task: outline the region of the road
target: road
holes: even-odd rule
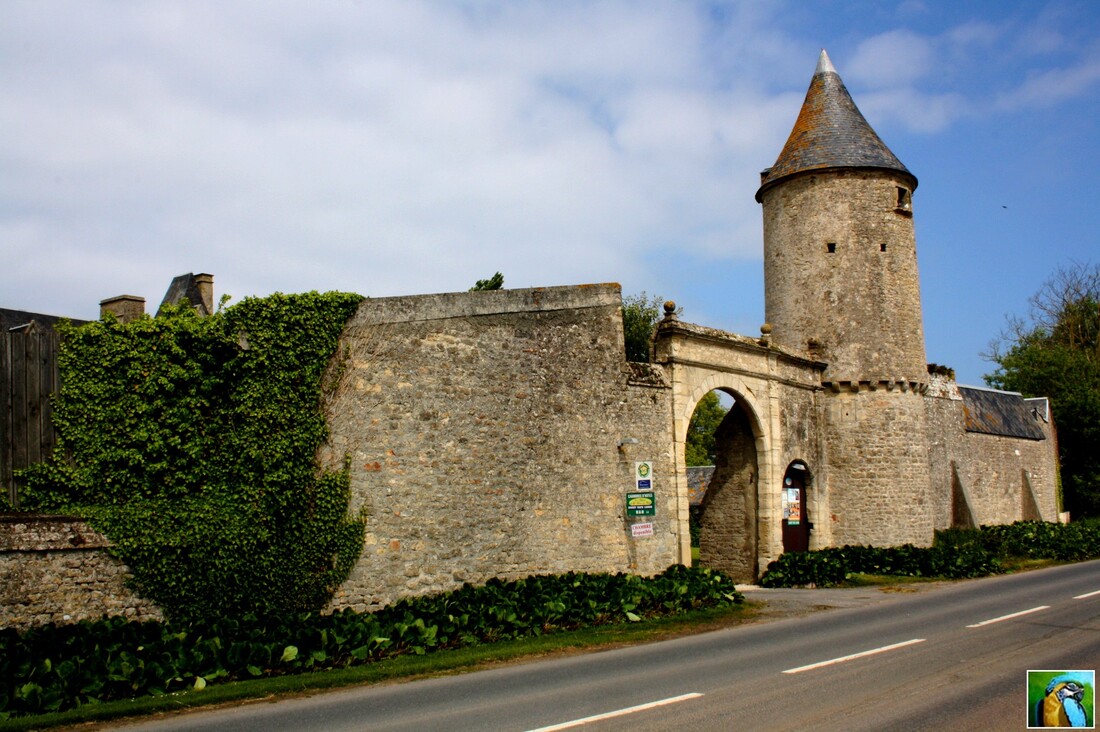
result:
[[[628,648],[546,660],[437,679],[350,689],[306,698],[247,704],[236,708],[196,712],[126,727],[133,730],[371,730],[596,730],[665,731],[679,728],[695,730],[1008,730],[1026,727],[1026,670],[1097,670],[1100,665],[1100,560],[1013,575],[956,583],[928,592],[890,597],[880,602]]]

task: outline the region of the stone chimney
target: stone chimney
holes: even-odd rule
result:
[[[213,275],[205,273],[196,274],[190,273],[174,277],[159,307],[163,309],[166,305],[174,305],[187,301],[200,315],[206,316],[214,313],[213,290]]]
[[[200,311],[207,315],[214,314],[214,297],[213,282],[214,278],[212,274],[202,273],[194,274],[194,281],[202,307]]]
[[[122,323],[129,323],[141,317],[145,311],[145,298],[131,295],[120,295],[100,301],[100,318],[104,317],[109,313],[113,315]]]

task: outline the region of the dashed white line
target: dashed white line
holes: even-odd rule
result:
[[[1007,620],[1048,609],[1051,606],[1045,606],[1045,605],[1018,612],[983,621],[975,624],[967,625],[966,628],[975,628]]]
[[[907,641],[877,648],[841,657],[808,665],[790,669],[783,671],[784,674],[793,674],[844,662],[855,659],[880,653],[923,642],[926,639],[912,639]]]
[[[552,732],[571,728],[598,721],[630,714],[703,696],[701,693],[689,693],[683,695],[656,701],[623,709],[579,719],[555,725],[538,728],[529,732]]]
[[[1076,596],[1072,599],[1083,599],[1098,595],[1100,595],[1100,590],[1096,590],[1098,591],[1091,592],[1084,594]]]

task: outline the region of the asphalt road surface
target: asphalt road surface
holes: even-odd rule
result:
[[[866,601],[827,611],[628,648],[529,662],[490,670],[407,683],[370,686],[281,701],[248,703],[234,708],[194,712],[127,726],[131,730],[275,731],[280,730],[448,730],[629,730],[633,732],[679,730],[1013,730],[1026,728],[1026,670],[1097,670],[1100,665],[1100,560],[1013,575],[950,584],[917,593],[888,595],[862,589]],[[848,591],[764,591],[749,595],[780,603],[793,596],[828,605]]]

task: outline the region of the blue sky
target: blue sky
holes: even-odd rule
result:
[[[685,320],[753,335],[763,320],[761,213],[753,198],[761,170],[773,163],[793,124],[822,47],[826,49],[864,115],[920,182],[914,201],[928,360],[955,367],[962,383],[977,383],[992,367],[980,357],[1010,315],[1026,313],[1028,297],[1060,266],[1096,260],[1100,247],[1097,180],[1100,107],[1100,2],[1073,2],[824,2],[431,2],[408,0],[121,3],[6,0],[0,19],[0,306],[93,319],[101,299],[118,294],[142,295],[154,309],[173,276],[191,271],[214,273],[216,291],[233,297],[331,289],[381,296],[462,290],[500,270],[509,288],[618,281],[626,294],[644,291],[678,301]]]

